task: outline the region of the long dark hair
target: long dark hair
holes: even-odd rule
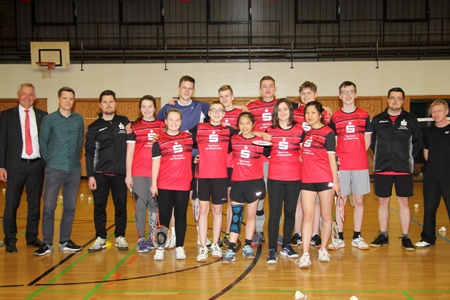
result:
[[[156,113],[157,108],[156,99],[151,95],[145,95],[141,97],[139,103],[139,111],[144,100],[148,100],[152,102],[154,106]],[[136,122],[142,119],[144,117],[141,115],[134,121]]]
[[[278,108],[281,103],[285,103],[287,106],[289,110],[290,114],[288,122],[288,126],[290,126],[294,124],[295,123],[293,115],[293,107],[291,102],[286,98],[279,98],[274,106],[274,108],[272,114],[272,128],[274,128],[279,127]]]
[[[324,122],[323,113],[324,109],[322,105],[319,101],[311,101],[305,105],[304,114],[305,112],[305,119],[306,117],[306,111],[309,106],[314,106],[317,110],[321,116],[320,119],[320,121],[324,124],[325,124]]]

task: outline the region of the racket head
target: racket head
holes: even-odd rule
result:
[[[339,227],[336,221],[334,220],[332,223],[332,228],[331,237],[333,246],[337,249],[338,249],[339,245]]]
[[[252,144],[260,146],[272,146],[273,144],[274,143],[262,140],[255,140],[251,142],[253,143]]]
[[[355,206],[353,196],[351,192],[348,196],[348,199],[351,207],[354,208]]]
[[[162,225],[157,225],[159,226],[156,226],[154,231],[153,242],[155,246],[159,248],[159,247],[163,248],[170,243],[171,237],[172,239],[172,234],[170,230],[166,227]]]
[[[195,200],[194,198],[193,205],[193,213],[195,221],[198,222],[200,213],[200,202],[198,198],[196,198]]]

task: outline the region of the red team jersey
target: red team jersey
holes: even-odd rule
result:
[[[337,137],[337,141],[336,152],[338,156],[341,170],[364,170],[368,169],[368,157],[365,144],[365,134],[372,132],[370,124],[370,118],[368,113],[360,108],[356,108],[354,112],[350,113],[346,113],[341,110],[336,111],[331,117],[331,121],[330,125]]]
[[[300,143],[302,135],[304,131],[299,123],[295,123],[295,125],[288,129],[285,129],[268,127],[266,131],[268,133],[272,136],[271,142],[273,143],[271,150],[269,161],[269,167],[268,178],[273,180],[292,181],[301,180],[301,164],[299,158],[301,152]]]
[[[230,128],[238,129],[238,126],[237,121],[238,117],[243,111],[243,110],[239,108],[235,108],[229,111],[225,111],[225,115],[223,119],[222,120],[222,124],[225,125],[232,127]]]
[[[302,155],[303,159],[302,168],[302,183],[314,183],[333,182],[333,176],[331,171],[328,153],[335,153],[335,135],[329,126],[324,126],[318,129],[312,129],[306,132],[306,135],[303,141],[302,148]]]
[[[231,139],[231,143],[233,158],[233,166],[232,181],[243,181],[261,179],[264,177],[263,170],[263,161],[261,158],[264,153],[264,147],[252,144],[252,141],[257,140],[264,140],[260,137],[256,137],[249,139],[242,137],[242,135],[233,135]]]
[[[272,114],[277,98],[269,102],[265,102],[261,100],[257,100],[248,104],[247,107],[253,115],[255,120],[255,124],[254,131],[263,132],[270,126],[272,125]]]
[[[152,156],[153,138],[154,136],[163,132],[163,129],[165,125],[165,122],[160,120],[148,121],[141,119],[133,124],[133,132],[130,137],[129,143],[135,143],[135,147],[132,166],[132,176],[152,177],[152,159],[148,159]]]
[[[192,170],[191,166],[192,162],[192,156],[193,140],[191,134],[187,132],[181,132],[175,136],[168,135],[167,133],[163,132],[159,137],[157,142],[153,146],[153,158],[161,157],[160,167],[157,184],[157,187],[161,189],[182,191],[186,191],[190,190],[190,183],[192,179]]]
[[[225,125],[214,126],[209,123],[200,123],[190,131],[197,144],[200,156],[200,160],[198,164],[199,172],[195,177],[200,178],[228,178],[227,169],[227,160],[230,138],[230,128]]]

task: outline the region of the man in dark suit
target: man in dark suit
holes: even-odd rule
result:
[[[40,157],[38,135],[41,122],[43,118],[48,113],[32,107],[36,97],[34,86],[29,83],[24,83],[19,86],[17,94],[19,105],[15,107],[5,110],[0,114],[0,180],[6,181],[6,201],[3,220],[3,224],[5,237],[4,242],[6,246],[6,251],[12,253],[17,253],[16,241],[17,229],[16,216],[22,194],[25,186],[27,195],[28,209],[27,221],[25,237],[28,246],[40,247],[42,243],[38,238],[38,229],[40,217],[40,199],[42,192],[45,161]]]

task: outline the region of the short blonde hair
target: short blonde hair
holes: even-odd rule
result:
[[[434,107],[435,106],[440,105],[445,106],[443,107],[447,110],[449,108],[448,103],[446,100],[441,99],[437,99],[435,100],[430,104],[430,108]]]

